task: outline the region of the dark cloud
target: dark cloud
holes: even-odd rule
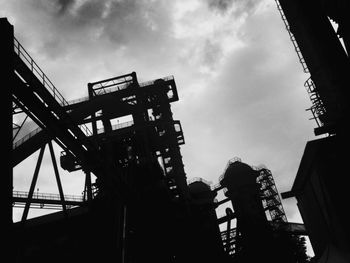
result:
[[[244,14],[250,14],[254,12],[256,8],[261,2],[263,0],[207,0],[208,7],[213,11],[222,14],[230,14],[234,16],[235,17],[239,17],[243,15]]]
[[[144,52],[144,50],[157,48],[164,41],[171,36],[172,32],[171,10],[172,4],[161,1],[139,0],[96,0],[78,1],[70,0],[40,1],[32,0],[25,3],[23,7],[17,6],[15,12],[17,17],[22,17],[16,29],[21,31],[21,25],[24,29],[27,24],[32,24],[32,32],[25,31],[23,35],[30,35],[36,37],[36,45],[42,55],[46,54],[51,58],[63,57],[77,50],[92,50],[96,53],[125,48],[134,52]]]
[[[209,8],[216,11],[225,12],[231,7],[234,1],[235,0],[207,0],[207,1]]]
[[[59,7],[59,13],[65,13],[67,9],[68,9],[74,4],[75,0],[57,0],[57,4]]]
[[[69,22],[70,23],[77,26],[84,26],[88,25],[89,26],[95,24],[96,24],[100,19],[101,23],[105,23],[102,20],[104,19],[103,15],[108,12],[108,1],[102,1],[104,0],[100,1],[85,1],[81,6],[77,7],[74,13],[73,12],[67,13],[65,15]],[[119,6],[122,7],[122,5]]]

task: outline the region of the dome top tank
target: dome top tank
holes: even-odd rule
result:
[[[232,190],[238,189],[249,185],[256,185],[257,171],[256,171],[248,165],[239,161],[235,161],[235,162],[229,164],[229,165],[225,172],[223,177],[220,182],[221,185],[226,187]]]
[[[216,194],[217,193],[212,192],[210,186],[204,182],[200,180],[199,181],[195,181],[189,184],[188,186],[191,197],[195,199],[203,199],[201,198],[210,199],[214,199]]]

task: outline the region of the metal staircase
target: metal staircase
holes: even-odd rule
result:
[[[263,167],[259,167],[261,168],[256,168],[259,174],[257,178],[257,182],[260,186],[261,195],[263,206],[265,210],[269,211],[270,216],[272,222],[287,222],[287,220],[278,191],[273,178],[271,171]]]
[[[323,119],[326,114],[326,109],[323,103],[319,94],[316,90],[316,87],[314,83],[311,78],[308,78],[304,84],[305,87],[309,95],[310,101],[312,102],[312,106],[307,110],[310,110],[313,116],[313,118],[316,122],[318,127],[320,127],[324,125],[324,123]]]

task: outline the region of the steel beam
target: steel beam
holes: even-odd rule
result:
[[[26,202],[25,207],[23,212],[21,221],[24,222],[27,218],[31,202],[37,180],[41,165],[45,148],[45,144],[40,150],[36,166],[31,184],[29,192],[28,197],[26,200]]]
[[[226,215],[221,217],[217,219],[217,221],[219,225],[228,221],[236,218],[236,214],[234,213],[231,214],[231,213],[228,215]]]
[[[40,206],[40,208],[45,208],[45,205],[50,205],[50,207],[54,207],[59,210],[62,210],[62,203],[64,204],[67,209],[67,206],[80,206],[84,204],[84,202],[82,201],[74,201],[66,200],[63,202],[60,200],[49,199],[35,198],[32,197],[30,202],[30,206]],[[18,197],[13,197],[13,203],[15,207],[23,207],[28,202],[28,198]]]
[[[55,176],[59,192],[61,204],[62,204],[62,208],[65,214],[66,214],[66,209],[65,200],[63,192],[63,190],[59,174],[56,160],[52,144],[51,140],[49,143],[48,143],[51,156],[52,162],[54,169]]]

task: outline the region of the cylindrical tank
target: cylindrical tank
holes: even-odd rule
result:
[[[259,185],[256,181],[258,173],[248,165],[239,161],[235,161],[230,163],[223,176],[220,182],[221,185],[227,188],[225,195],[230,198],[237,220],[237,230],[241,236],[241,243],[245,256],[248,258],[255,254],[257,255],[262,253],[262,248],[271,235],[270,230],[262,204]]]
[[[221,185],[227,188],[226,196],[230,198],[234,209],[238,217],[242,217],[246,220],[255,222],[260,221],[267,221],[265,213],[263,209],[260,193],[259,185],[256,181],[257,176],[258,172],[253,169],[248,165],[244,163],[239,161],[234,162],[230,163],[224,174],[224,175],[220,182]]]
[[[204,180],[198,179],[188,185],[191,201],[191,215],[192,221],[191,232],[193,235],[193,241],[191,245],[193,250],[196,251],[193,261],[204,262],[213,262],[220,261],[224,254],[224,252],[220,234],[220,230],[217,222],[215,196],[216,198],[216,192],[211,190],[210,186]]]
[[[196,202],[204,202],[211,203],[213,206],[214,204],[214,199],[216,195],[216,192],[211,191],[211,189],[209,185],[202,180],[198,180],[193,182],[188,185],[189,190],[192,200]]]

